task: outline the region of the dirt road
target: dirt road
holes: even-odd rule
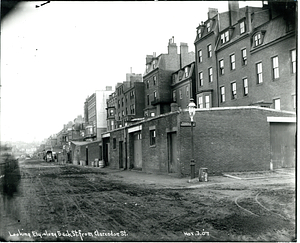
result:
[[[181,187],[175,188],[162,187],[157,183],[142,183],[137,180],[131,181],[99,168],[91,168],[68,165],[60,165],[38,161],[28,160],[20,164],[22,178],[19,192],[10,204],[9,208],[1,208],[1,235],[7,239],[21,241],[162,241],[295,241],[295,184],[291,177],[273,178],[266,180],[236,180],[229,178],[222,179],[220,183],[213,183],[200,186],[187,184]]]

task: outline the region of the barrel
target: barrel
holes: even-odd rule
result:
[[[99,167],[102,168],[104,167],[104,161],[102,160],[100,161],[99,162]]]
[[[202,182],[207,182],[208,180],[208,169],[206,168],[200,168],[199,171],[199,181]]]
[[[95,161],[94,165],[95,167],[99,167],[99,159],[96,158]]]

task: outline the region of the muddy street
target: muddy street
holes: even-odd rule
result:
[[[231,178],[220,178],[220,183],[213,183],[201,186],[185,184],[181,187],[163,187],[156,183],[142,183],[136,180],[126,180],[126,173],[121,177],[116,173],[110,173],[105,169],[68,165],[61,165],[34,160],[27,160],[20,163],[21,177],[18,194],[10,201],[9,206],[1,205],[1,236],[6,239],[20,241],[149,241],[295,241],[295,183],[291,177],[270,178],[266,180],[235,180]]]

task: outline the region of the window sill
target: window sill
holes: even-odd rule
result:
[[[156,145],[150,145],[150,148],[156,148]]]

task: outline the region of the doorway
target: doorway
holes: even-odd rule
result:
[[[119,168],[123,168],[123,141],[119,141]]]
[[[134,159],[133,168],[140,169],[142,169],[142,144],[141,133],[139,132],[135,133],[134,133],[133,137],[134,143]]]
[[[176,132],[170,132],[172,133],[168,133],[167,137],[168,151],[168,173],[176,173],[177,171],[177,139]]]

